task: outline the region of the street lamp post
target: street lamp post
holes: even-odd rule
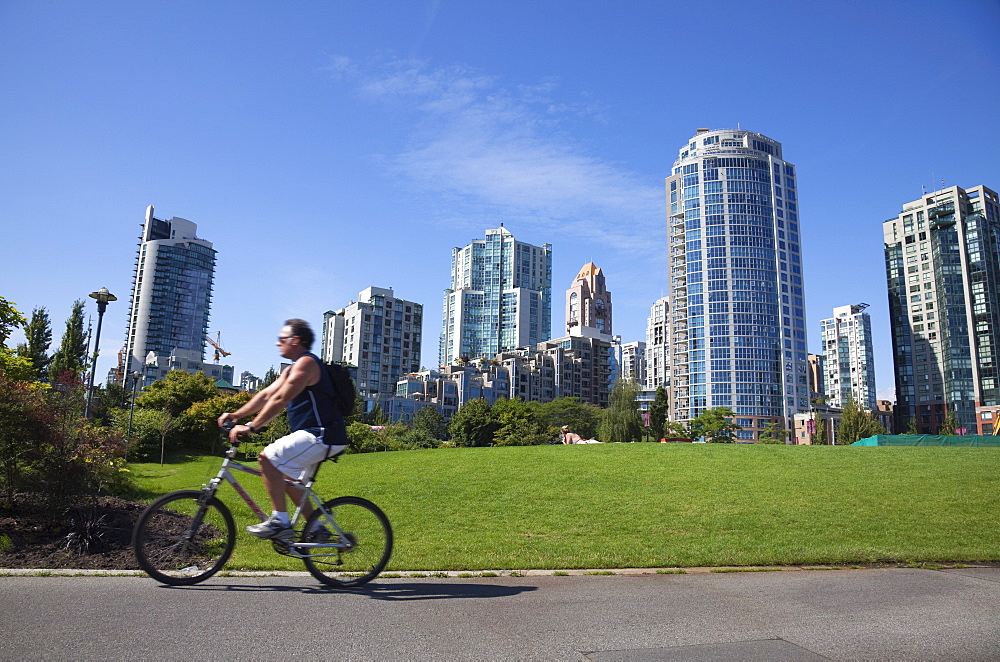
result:
[[[88,295],[97,301],[99,319],[95,339],[93,358],[89,382],[85,412],[84,417],[89,419],[97,359],[99,351],[99,345],[103,316],[109,302],[116,301],[117,297],[110,293],[108,288],[102,288]]]

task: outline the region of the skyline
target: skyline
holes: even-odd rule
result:
[[[0,293],[28,316],[35,305],[48,307],[56,347],[73,300],[82,298],[97,323],[89,292],[105,286],[118,296],[105,315],[97,377],[102,382],[124,342],[133,260],[145,208],[153,204],[158,218],[188,218],[219,251],[210,332],[219,332],[232,366],[261,376],[280,361],[272,337],[287,317],[303,317],[320,330],[324,311],[343,308],[368,286],[392,288],[398,297],[424,304],[423,366],[435,368],[443,291],[449,286],[450,252],[504,223],[519,242],[553,244],[552,333],[563,327],[563,297],[581,266],[591,261],[603,270],[614,301],[614,328],[624,341],[644,340],[650,306],[667,292],[664,182],[680,150],[699,128],[742,128],[778,140],[799,174],[808,348],[819,352],[820,322],[837,306],[870,303],[880,398],[893,386],[881,225],[909,202],[944,185],[1000,187],[999,138],[991,131],[1000,90],[1000,7],[992,1],[871,3],[812,8],[794,2],[718,3],[712,12],[666,3],[523,3],[382,2],[365,4],[213,5],[51,4],[10,1],[0,5],[0,81],[8,94],[0,109],[0,144],[5,146],[0,213],[6,247]]]

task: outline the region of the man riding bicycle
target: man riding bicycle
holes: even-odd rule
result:
[[[236,443],[241,436],[259,431],[287,407],[289,425],[292,432],[268,445],[259,455],[262,478],[273,508],[271,517],[260,524],[247,527],[248,533],[261,538],[274,538],[289,534],[292,530],[288,514],[286,496],[299,504],[303,491],[298,487],[285,482],[285,478],[300,480],[311,474],[318,463],[343,452],[348,443],[345,421],[334,405],[335,392],[331,379],[320,358],[310,352],[315,336],[308,323],[300,319],[287,320],[278,337],[277,345],[281,356],[292,361],[292,365],[283,371],[276,381],[256,394],[248,403],[235,412],[222,414],[217,421],[220,427],[256,414],[250,422],[233,427],[229,434],[230,441]],[[313,507],[307,501],[303,505],[303,514],[308,517]]]

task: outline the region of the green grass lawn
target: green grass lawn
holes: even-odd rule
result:
[[[397,543],[388,570],[458,570],[793,565],[1000,561],[1000,448],[878,447],[820,447],[649,443],[452,449],[350,455],[321,469],[318,491],[326,497],[356,494],[379,503],[393,524]],[[229,569],[302,569],[301,563],[274,554],[269,545],[241,531],[255,520],[232,488],[224,485],[218,495],[231,506],[241,532]],[[221,459],[209,456],[181,464],[132,464],[141,487],[152,495],[201,485],[216,473]],[[263,508],[267,502],[258,479],[238,473],[244,485]]]

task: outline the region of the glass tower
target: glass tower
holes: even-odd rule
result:
[[[736,414],[742,440],[752,440],[770,422],[791,430],[794,413],[810,411],[802,267],[795,165],[783,160],[781,144],[763,135],[743,130],[700,130],[681,150],[666,183],[668,214],[668,243],[671,392],[672,420],[690,421],[708,408],[730,407]]]
[[[983,185],[966,190],[956,186],[925,195],[920,199],[903,205],[900,215],[883,223],[883,228],[894,357],[897,427],[903,431],[912,422],[920,433],[937,433],[951,412],[955,415],[958,426],[971,434],[982,431],[981,420],[1000,404],[1000,376],[997,363],[1000,350],[1000,210],[997,193]]]
[[[211,243],[196,237],[196,223],[177,217],[162,221],[153,216],[153,206],[148,206],[136,258],[126,344],[127,371],[144,371],[148,382],[162,376],[164,367],[194,371],[203,370],[202,365],[210,312],[216,252]]]
[[[512,234],[502,226],[497,229],[487,230],[485,240],[475,240],[465,248],[453,248],[451,287],[445,290],[443,306],[443,320],[439,351],[440,366],[445,366],[458,361],[491,358],[502,352],[533,345],[549,339],[551,330],[551,244],[536,246],[515,240]]]

